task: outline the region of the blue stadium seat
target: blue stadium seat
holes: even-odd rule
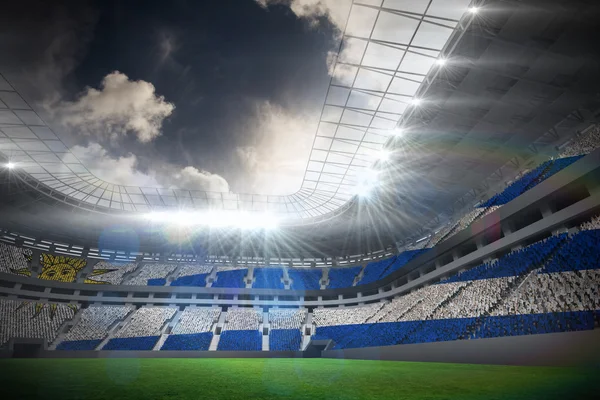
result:
[[[164,278],[157,278],[153,279],[148,279],[147,284],[149,286],[165,286],[166,284],[166,279]]]
[[[323,271],[322,269],[288,269],[288,275],[291,281],[291,289],[296,290],[320,290],[320,282],[322,277]]]
[[[217,348],[217,350],[228,351],[262,351],[262,336],[261,332],[254,330],[229,330],[221,333]]]
[[[301,346],[302,340],[302,335],[300,329],[275,329],[270,331],[269,338],[269,351],[299,351]]]
[[[253,288],[268,289],[286,289],[282,281],[283,277],[283,268],[254,268],[254,277]]]
[[[161,336],[147,336],[145,337],[117,338],[114,338],[108,341],[108,343],[101,350],[130,350],[137,351],[152,350],[156,344],[160,337]]]
[[[197,287],[206,287],[206,279],[209,274],[203,273],[204,274],[189,275],[180,277],[171,282],[170,286],[176,286]]]
[[[552,259],[540,272],[543,273],[552,273],[570,271],[593,269],[599,269],[600,265],[598,260],[600,260],[600,230],[589,230],[579,232],[571,237],[557,252]]]
[[[229,288],[245,288],[245,284],[244,279],[248,273],[248,269],[241,269],[237,270],[222,271],[216,273],[216,281],[212,283],[212,287]]]
[[[56,348],[56,350],[75,351],[95,350],[96,348],[102,341],[100,338],[96,340],[87,340],[65,341],[61,342]]]
[[[357,266],[358,267],[332,268],[329,269],[329,283],[327,288],[332,289],[337,289],[342,288],[351,287],[353,283],[356,276],[360,271],[363,267]]]
[[[202,332],[204,333],[186,334],[175,334],[169,335],[160,350],[167,350],[208,351],[213,337],[213,332]]]

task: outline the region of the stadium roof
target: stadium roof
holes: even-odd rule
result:
[[[439,61],[449,58],[460,37],[476,15],[468,10],[470,0],[389,1],[377,0],[355,0],[350,8],[338,54],[331,67],[331,79],[301,188],[294,194],[287,196],[225,193],[115,185],[98,178],[72,154],[60,138],[6,79],[0,76],[0,153],[16,167],[15,172],[28,174],[54,198],[75,203],[82,208],[104,213],[143,213],[181,209],[239,211],[272,214],[291,224],[329,218],[345,209],[365,180],[372,179],[364,171],[377,166],[383,151],[409,121],[418,104],[443,66]]]

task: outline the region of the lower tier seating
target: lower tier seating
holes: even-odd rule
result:
[[[213,332],[201,332],[203,333],[187,334],[175,334],[169,335],[160,350],[202,351],[208,351],[211,342],[213,338]]]
[[[269,338],[269,351],[299,351],[301,346],[302,340],[302,335],[300,329],[275,329],[270,331]]]
[[[217,350],[228,351],[262,351],[262,333],[256,330],[228,330],[221,333],[218,345]]]
[[[435,320],[395,322],[371,324],[345,325],[322,327],[317,327],[313,340],[324,340],[331,339],[336,343],[333,349],[354,348],[435,342],[465,339],[475,339],[497,337],[588,330],[594,329],[594,311],[581,311],[575,312],[497,316],[490,316],[478,318],[455,318]]]
[[[80,340],[64,341],[60,343],[56,348],[56,350],[71,351],[82,351],[86,350],[88,351],[95,350],[99,346],[102,341],[101,339],[93,339],[89,340]]]
[[[119,350],[142,351],[147,351],[152,350],[158,341],[161,336],[144,336],[140,337],[132,337],[116,338],[110,339],[102,349],[103,350]]]

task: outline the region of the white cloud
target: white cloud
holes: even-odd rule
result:
[[[131,81],[126,75],[116,71],[108,75],[103,79],[100,90],[88,87],[75,102],[61,102],[52,111],[57,113],[58,119],[64,126],[74,129],[79,133],[115,140],[129,133],[134,134],[141,143],[148,143],[160,135],[164,119],[170,116],[175,108],[173,104],[166,101],[163,96],[156,95],[155,88],[151,83],[143,81]]]
[[[272,5],[279,4],[289,4],[290,9],[300,18],[304,18],[314,25],[318,25],[318,18],[327,17],[338,29],[343,30],[347,19],[351,4],[351,0],[292,0],[289,2],[282,0],[255,0],[257,3],[266,8]]]
[[[200,190],[216,192],[229,192],[229,184],[224,178],[219,175],[202,170],[198,170],[196,167],[188,166],[172,174],[171,184],[168,187],[195,190]]]
[[[111,183],[121,185],[126,185],[153,187],[159,185],[154,174],[143,173],[137,170],[137,157],[131,153],[125,156],[115,158],[111,157],[101,145],[96,143],[91,143],[87,146],[75,146],[71,148],[71,153],[86,167],[99,178]],[[63,158],[63,162],[78,162],[69,156]]]
[[[257,105],[257,118],[254,125],[244,127],[249,131],[247,137],[252,137],[254,142],[236,148],[236,155],[243,168],[243,173],[238,179],[235,186],[238,192],[245,193],[256,193],[274,195],[285,195],[294,193],[300,188],[312,146],[318,121],[318,115],[311,115],[307,113],[289,112],[285,109],[269,102],[264,102]]]
[[[81,162],[97,177],[110,183],[127,186],[156,187],[161,187],[174,189],[197,190],[223,192],[229,192],[229,186],[226,180],[221,176],[189,166],[183,168],[171,164],[157,163],[147,172],[138,171],[138,161],[136,156],[130,153],[125,156],[117,157],[111,157],[101,145],[96,143],[92,143],[87,146],[74,146],[70,151],[77,159],[69,155],[63,158],[64,162],[71,163]]]

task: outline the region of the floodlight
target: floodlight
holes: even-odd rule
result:
[[[474,6],[469,8],[469,12],[472,14],[477,14],[479,10],[479,8]]]
[[[17,166],[14,163],[10,162],[9,161],[6,165],[6,168],[11,169],[13,169]]]
[[[213,228],[237,228],[245,230],[249,230],[254,229],[259,230],[263,229],[268,230],[277,228],[279,222],[273,215],[261,213],[228,212],[214,211],[196,212],[187,212],[183,211],[171,212],[153,212],[145,215],[145,218],[152,222],[168,225],[183,226],[205,226]]]
[[[384,161],[383,162],[389,161],[391,154],[391,152],[387,150],[383,149],[379,152],[379,153],[378,157],[380,161]]]
[[[447,61],[444,58],[440,58],[436,60],[436,64],[441,67],[445,66]]]
[[[397,128],[394,129],[393,134],[393,135],[398,137],[403,135],[404,132],[402,128],[397,127]]]
[[[358,181],[357,185],[355,189],[355,193],[360,197],[369,197],[372,192],[379,183],[379,172],[375,170],[371,169],[367,169],[357,174]]]
[[[417,98],[414,98],[411,102],[412,105],[415,106],[419,106],[421,104],[421,100]]]

